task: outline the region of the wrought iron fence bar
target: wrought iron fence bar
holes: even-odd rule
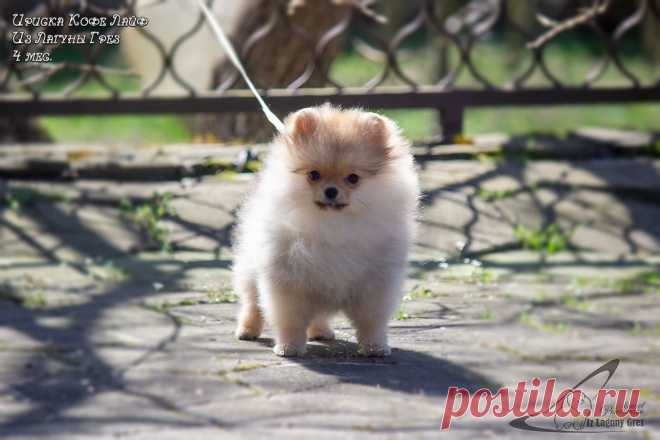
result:
[[[263,91],[274,110],[284,113],[304,107],[330,102],[340,105],[376,108],[424,108],[438,110],[445,141],[462,131],[464,109],[483,106],[525,106],[652,102],[660,103],[660,80],[655,69],[642,70],[627,56],[624,38],[642,31],[647,20],[660,20],[658,0],[613,1],[591,0],[592,8],[573,7],[574,16],[562,20],[546,12],[548,8],[538,1],[490,0],[466,1],[454,8],[446,0],[419,0],[412,3],[407,15],[387,29],[377,18],[378,2],[351,2],[357,7],[334,11],[340,14],[318,27],[303,26],[308,22],[285,8],[296,2],[274,0],[260,3],[259,14],[246,15],[242,20],[245,30],[234,35],[234,43],[246,63],[248,72]],[[67,25],[51,28],[38,24],[22,27],[0,16],[0,45],[4,50],[0,66],[0,117],[51,115],[109,114],[214,113],[258,111],[258,104],[247,91],[238,89],[242,85],[235,70],[225,66],[216,53],[213,84],[207,84],[185,75],[180,61],[185,46],[203,32],[203,20],[198,11],[190,9],[190,24],[184,29],[161,30],[138,26],[136,31],[157,58],[153,75],[142,74],[139,92],[125,93],[112,78],[120,73],[100,62],[102,47],[71,47],[72,51],[83,56],[84,64],[68,62],[67,69],[51,65],[33,66],[14,61],[11,49],[51,52],[64,43],[50,44],[32,42],[16,43],[9,37],[16,31],[89,35],[90,29]],[[556,36],[577,29],[594,36],[603,51],[602,58],[586,74],[584,79],[569,80],[551,56]],[[149,12],[145,3],[134,0],[113,0],[94,4],[85,0],[53,1],[33,1],[25,16],[64,16],[71,12],[109,17],[114,13],[127,17]],[[480,62],[478,49],[500,28],[528,44],[514,48],[520,60],[525,60],[521,70],[510,70],[509,78],[493,78],[488,75],[488,66]],[[291,75],[264,84],[259,48],[271,38],[282,38],[295,43],[291,51],[302,64],[292,63]],[[353,41],[355,52],[374,65],[367,72],[371,78],[360,76],[361,87],[345,87],[350,78],[333,76],[331,68],[338,59],[332,49],[345,41]],[[419,58],[437,56],[443,67],[436,72],[427,66],[413,66],[402,57],[415,43],[418,38],[431,48],[438,44],[439,51],[418,51]],[[43,87],[54,74],[63,70],[79,72],[57,88]],[[74,96],[90,82],[99,83],[101,96]],[[518,3],[529,8],[523,21],[513,18],[511,6]],[[155,93],[169,93],[169,79],[181,90],[181,96],[164,96]],[[600,19],[612,10],[620,14],[612,24]],[[158,0],[150,5],[177,4],[178,0]],[[121,27],[108,27],[103,34],[122,33]],[[225,7],[229,2],[209,0],[209,4]],[[612,82],[607,76],[611,72],[624,81]],[[360,47],[378,55],[375,60]],[[199,92],[196,87],[207,88],[209,92]],[[276,83],[277,89],[267,88]]]
[[[334,88],[304,89],[306,94],[297,94],[285,89],[269,89],[266,99],[275,111],[287,112],[328,102],[344,106],[364,106],[372,108],[425,108],[451,111],[452,109],[491,106],[529,106],[651,102],[660,101],[660,87],[647,87],[633,88],[627,87],[587,89],[580,87],[564,87],[555,89],[541,88],[529,88],[514,91],[461,89],[441,90],[431,87],[420,87],[414,91],[406,87],[380,87],[375,91],[365,94],[362,88],[355,89],[347,88],[339,95]],[[241,90],[230,90],[221,94],[202,94],[192,97],[144,97],[139,94],[123,94],[120,100],[106,97],[94,98],[54,98],[44,95],[36,99],[26,99],[25,95],[0,95],[0,117],[50,115],[111,114],[204,113],[247,112],[258,111],[258,104],[248,92]]]
[[[440,125],[442,129],[442,139],[446,142],[452,142],[459,135],[463,133],[465,110],[463,105],[455,104],[451,106],[437,107]]]

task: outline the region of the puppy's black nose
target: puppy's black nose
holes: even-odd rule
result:
[[[338,192],[337,188],[333,187],[329,187],[325,189],[324,193],[327,198],[331,200],[335,199],[337,197],[338,193]]]

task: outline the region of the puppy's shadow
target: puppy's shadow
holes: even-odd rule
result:
[[[416,394],[422,393],[431,396],[444,396],[450,386],[463,387],[473,392],[480,388],[487,388],[494,391],[500,388],[498,384],[484,376],[458,364],[420,352],[393,347],[391,356],[383,358],[371,358],[358,355],[358,345],[352,342],[338,339],[333,341],[308,343],[307,354],[303,357],[292,357],[287,359],[317,373],[335,377],[344,383],[358,384],[389,389],[400,392]],[[262,338],[257,341],[264,346],[272,347],[273,343],[272,339]]]

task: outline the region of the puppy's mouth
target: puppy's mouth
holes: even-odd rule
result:
[[[315,200],[315,204],[322,210],[328,209],[341,210],[347,206],[349,205],[345,203],[337,203],[333,202],[331,203],[327,203],[316,201]]]

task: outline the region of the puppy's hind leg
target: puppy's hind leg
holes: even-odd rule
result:
[[[258,304],[258,293],[256,281],[254,278],[242,275],[236,275],[234,281],[235,290],[240,294],[241,300],[241,305],[237,320],[236,337],[241,340],[253,340],[258,338],[261,334],[264,324],[264,318]]]

